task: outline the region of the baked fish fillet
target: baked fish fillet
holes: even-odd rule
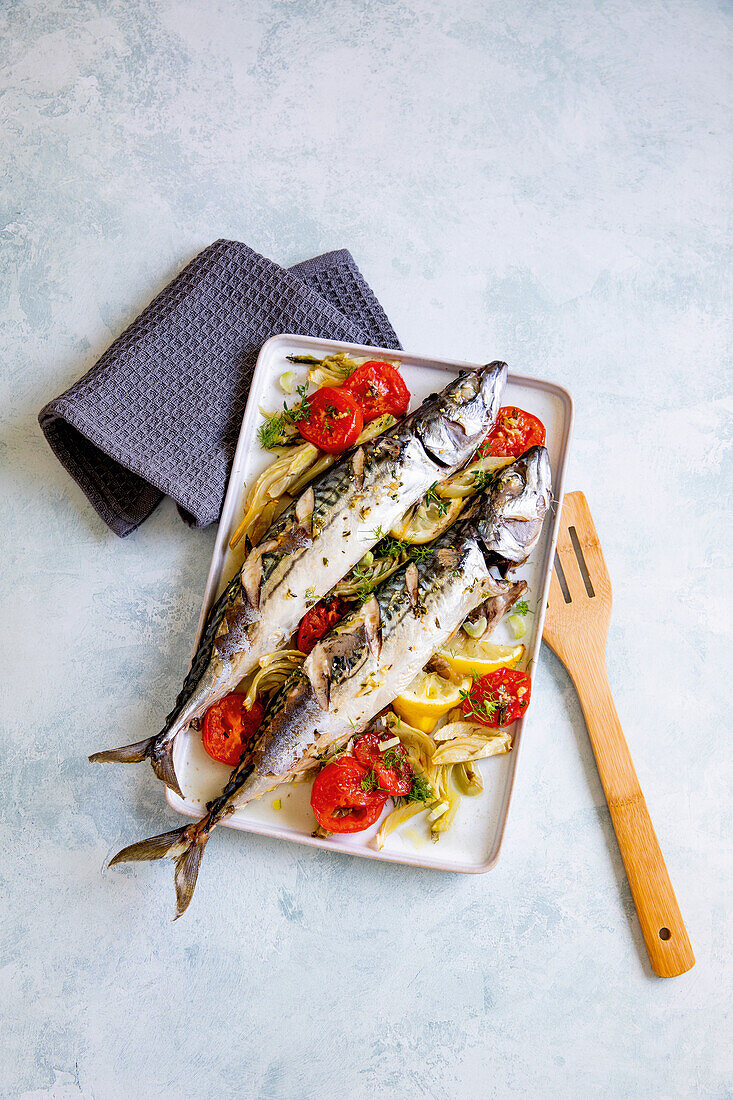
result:
[[[460,469],[472,456],[496,419],[507,375],[507,364],[496,361],[479,369],[463,372],[439,394],[432,394],[415,412],[380,436],[349,453],[306,488],[296,501],[271,525],[258,546],[254,547],[207,617],[203,635],[175,704],[159,734],[137,743],[92,754],[91,762],[138,762],[148,758],[157,776],[181,794],[173,764],[174,737],[256,668],[260,658],[281,647],[290,638],[310,605],[329,591],[434,483]]]
[[[504,612],[527,586],[494,577],[494,566],[508,566],[494,548],[505,523],[532,525],[522,543],[528,554],[536,542],[551,498],[549,462],[543,448],[535,448],[528,462],[523,457],[502,472],[515,472],[510,493],[505,479],[474,500],[470,515],[438,539],[421,562],[409,562],[384,582],[359,610],[346,617],[314,647],[300,670],[273,700],[252,748],[233,772],[222,794],[211,803],[202,821],[126,847],[110,863],[168,858],[176,859],[177,917],[183,913],[191,900],[205,844],[216,825],[238,808],[291,778],[304,762],[328,746],[364,729],[405,687],[478,605],[494,598]],[[517,517],[517,500],[522,497],[526,521]],[[522,532],[512,528],[518,540]]]

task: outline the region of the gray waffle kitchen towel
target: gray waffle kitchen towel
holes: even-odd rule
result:
[[[38,421],[55,454],[86,494],[96,511],[118,536],[135,531],[167,494],[175,500],[183,519],[192,526],[203,527],[218,519],[257,355],[262,344],[273,334],[287,332],[399,349],[400,345],[389,321],[347,250],[333,251],[285,270],[240,242],[218,240],[201,252],[152,302],[78,382],[43,408]]]

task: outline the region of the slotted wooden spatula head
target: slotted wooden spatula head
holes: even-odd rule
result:
[[[605,646],[612,605],[612,592],[610,579],[590,512],[584,495],[581,491],[565,495],[544,627],[543,638],[564,663],[581,640],[586,645]]]
[[[637,910],[652,968],[660,977],[672,977],[687,972],[695,963],[694,955],[614,705],[606,673],[606,644],[612,599],[610,579],[587,503],[582,492],[573,492],[564,498],[543,637],[564,664],[576,686],[601,780]]]

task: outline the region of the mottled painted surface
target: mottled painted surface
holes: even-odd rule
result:
[[[730,899],[729,600],[727,313],[730,5],[703,1],[544,2],[259,0],[231,3],[128,0],[0,3],[1,281],[2,645],[2,1028],[0,1076],[3,1095],[39,1098],[358,1097],[721,1097],[730,1095]],[[241,239],[285,264],[333,247],[349,246],[409,348],[469,359],[498,358],[571,387],[578,407],[569,485],[587,491],[615,585],[609,674],[698,958],[693,973],[666,983],[651,977],[574,693],[559,663],[544,653],[502,860],[489,876],[465,878],[363,862],[222,831],[211,845],[192,910],[173,926],[169,867],[102,869],[119,845],[173,823],[149,771],[86,765],[87,751],[148,734],[168,707],[187,661],[214,533],[188,531],[168,504],[124,543],[109,533],[47,448],[34,419],[43,402],[80,374],[186,259],[219,235]]]

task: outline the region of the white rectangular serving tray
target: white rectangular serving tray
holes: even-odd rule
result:
[[[320,839],[312,835],[316,825],[309,803],[311,783],[284,784],[260,800],[244,807],[225,820],[228,827],[364,857],[444,870],[474,873],[489,871],[499,856],[525,723],[538,717],[533,705],[515,726],[512,752],[480,762],[485,790],[480,796],[463,798],[452,826],[435,844],[430,841],[426,814],[416,816],[387,838],[384,848],[377,852],[374,839],[378,825],[361,833]],[[209,608],[241,564],[244,546],[230,552],[228,544],[243,515],[247,490],[272,459],[257,443],[257,429],[262,421],[261,408],[274,411],[281,408],[284,396],[277,382],[283,372],[294,367],[286,361],[286,355],[346,352],[354,356],[401,361],[402,373],[412,395],[411,409],[416,408],[429,393],[442,389],[461,369],[474,369],[478,364],[438,359],[384,349],[285,334],[270,338],[263,346],[256,365],[221,516],[196,639],[197,646]],[[564,475],[573,414],[569,392],[550,382],[510,373],[502,405],[518,405],[537,415],[545,423],[553,480],[554,510],[546,520],[540,541],[527,564],[512,575],[529,583],[528,601],[533,612],[528,618],[524,667],[536,670],[562,503]],[[184,797],[165,790],[170,807],[189,817],[201,817],[206,803],[222,790],[231,769],[212,760],[203,750],[198,732],[186,731],[175,740],[174,764]],[[512,640],[501,623],[491,638],[499,642]],[[299,369],[298,381],[305,380],[306,366]]]

